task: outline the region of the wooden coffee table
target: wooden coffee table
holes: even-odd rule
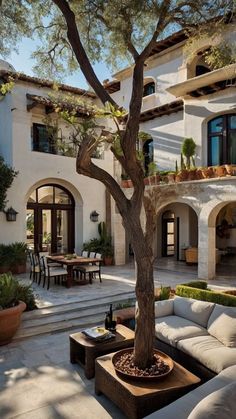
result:
[[[95,386],[95,391],[98,395],[102,393],[115,403],[125,414],[129,419],[139,419],[155,411],[177,399],[189,391],[200,382],[199,378],[191,373],[179,364],[174,361],[174,368],[168,376],[155,382],[144,383],[131,380],[127,380],[122,377],[117,375],[112,363],[112,357],[114,354],[100,357],[96,359]]]
[[[78,363],[84,367],[85,372],[85,376],[89,379],[94,377],[95,371],[95,359],[100,356],[125,348],[132,347],[134,343],[134,331],[124,326],[125,325],[118,324],[116,328],[115,337],[112,339],[101,343],[95,342],[86,337],[82,332],[77,333],[70,335],[70,359],[71,363]]]

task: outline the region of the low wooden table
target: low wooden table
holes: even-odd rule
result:
[[[95,391],[98,395],[102,393],[115,403],[125,414],[129,419],[139,419],[159,409],[175,400],[185,394],[200,382],[199,378],[191,373],[179,364],[174,361],[174,368],[168,376],[155,382],[144,383],[133,380],[127,380],[116,374],[111,360],[114,353],[109,355],[100,357],[96,359],[95,386]]]
[[[77,362],[84,367],[85,371],[85,376],[89,379],[94,377],[95,371],[95,359],[98,357],[120,349],[132,347],[134,343],[134,332],[128,328],[123,325],[118,324],[116,328],[115,336],[113,339],[103,342],[98,343],[88,338],[81,332],[70,335],[70,360],[72,364]]]

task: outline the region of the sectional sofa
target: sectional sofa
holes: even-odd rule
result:
[[[173,299],[155,302],[155,321],[156,347],[168,354],[175,360],[183,365],[201,378],[203,383],[210,378],[208,382],[195,389],[177,401],[149,416],[151,418],[162,419],[183,419],[187,418],[192,419],[233,419],[232,409],[236,410],[236,308],[223,306],[214,303],[179,297]],[[206,395],[208,399],[204,401]],[[205,409],[207,403],[209,407]],[[216,411],[218,415],[214,415]]]

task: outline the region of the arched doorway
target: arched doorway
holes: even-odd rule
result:
[[[68,190],[61,186],[54,184],[46,184],[35,189],[28,199],[27,206],[27,216],[26,220],[27,236],[27,242],[28,246],[36,251],[49,251],[52,253],[58,253],[73,252],[74,248],[74,209],[75,205],[74,198]]]
[[[236,265],[236,202],[232,202],[224,206],[219,212],[216,218],[216,244],[217,254],[216,263],[218,263],[217,269],[217,273],[223,272],[228,275],[235,273]]]
[[[162,219],[162,255],[163,257],[167,257],[174,256],[175,252],[175,218],[174,213],[170,210],[163,212]]]

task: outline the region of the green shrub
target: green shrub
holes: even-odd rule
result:
[[[191,287],[184,285],[177,285],[176,290],[176,295],[183,297],[197,299],[197,300],[213,302],[222,305],[236,307],[236,297],[234,296],[208,290],[205,290]]]
[[[26,243],[22,242],[14,242],[14,243],[6,245],[7,244],[0,244],[0,266],[9,266],[9,267],[23,264],[26,262],[27,256],[27,247]]]
[[[161,288],[159,289],[155,289],[155,301],[157,301],[166,300],[170,298],[171,288],[170,286],[161,286]]]
[[[207,289],[208,284],[206,283],[208,282],[201,280],[197,280],[199,281],[193,281],[183,284],[181,285],[183,285],[194,288],[203,289]]]
[[[19,300],[26,302],[26,312],[37,308],[34,295],[32,290],[30,286],[21,285],[12,275],[11,273],[7,273],[0,275],[0,310],[16,306]]]

